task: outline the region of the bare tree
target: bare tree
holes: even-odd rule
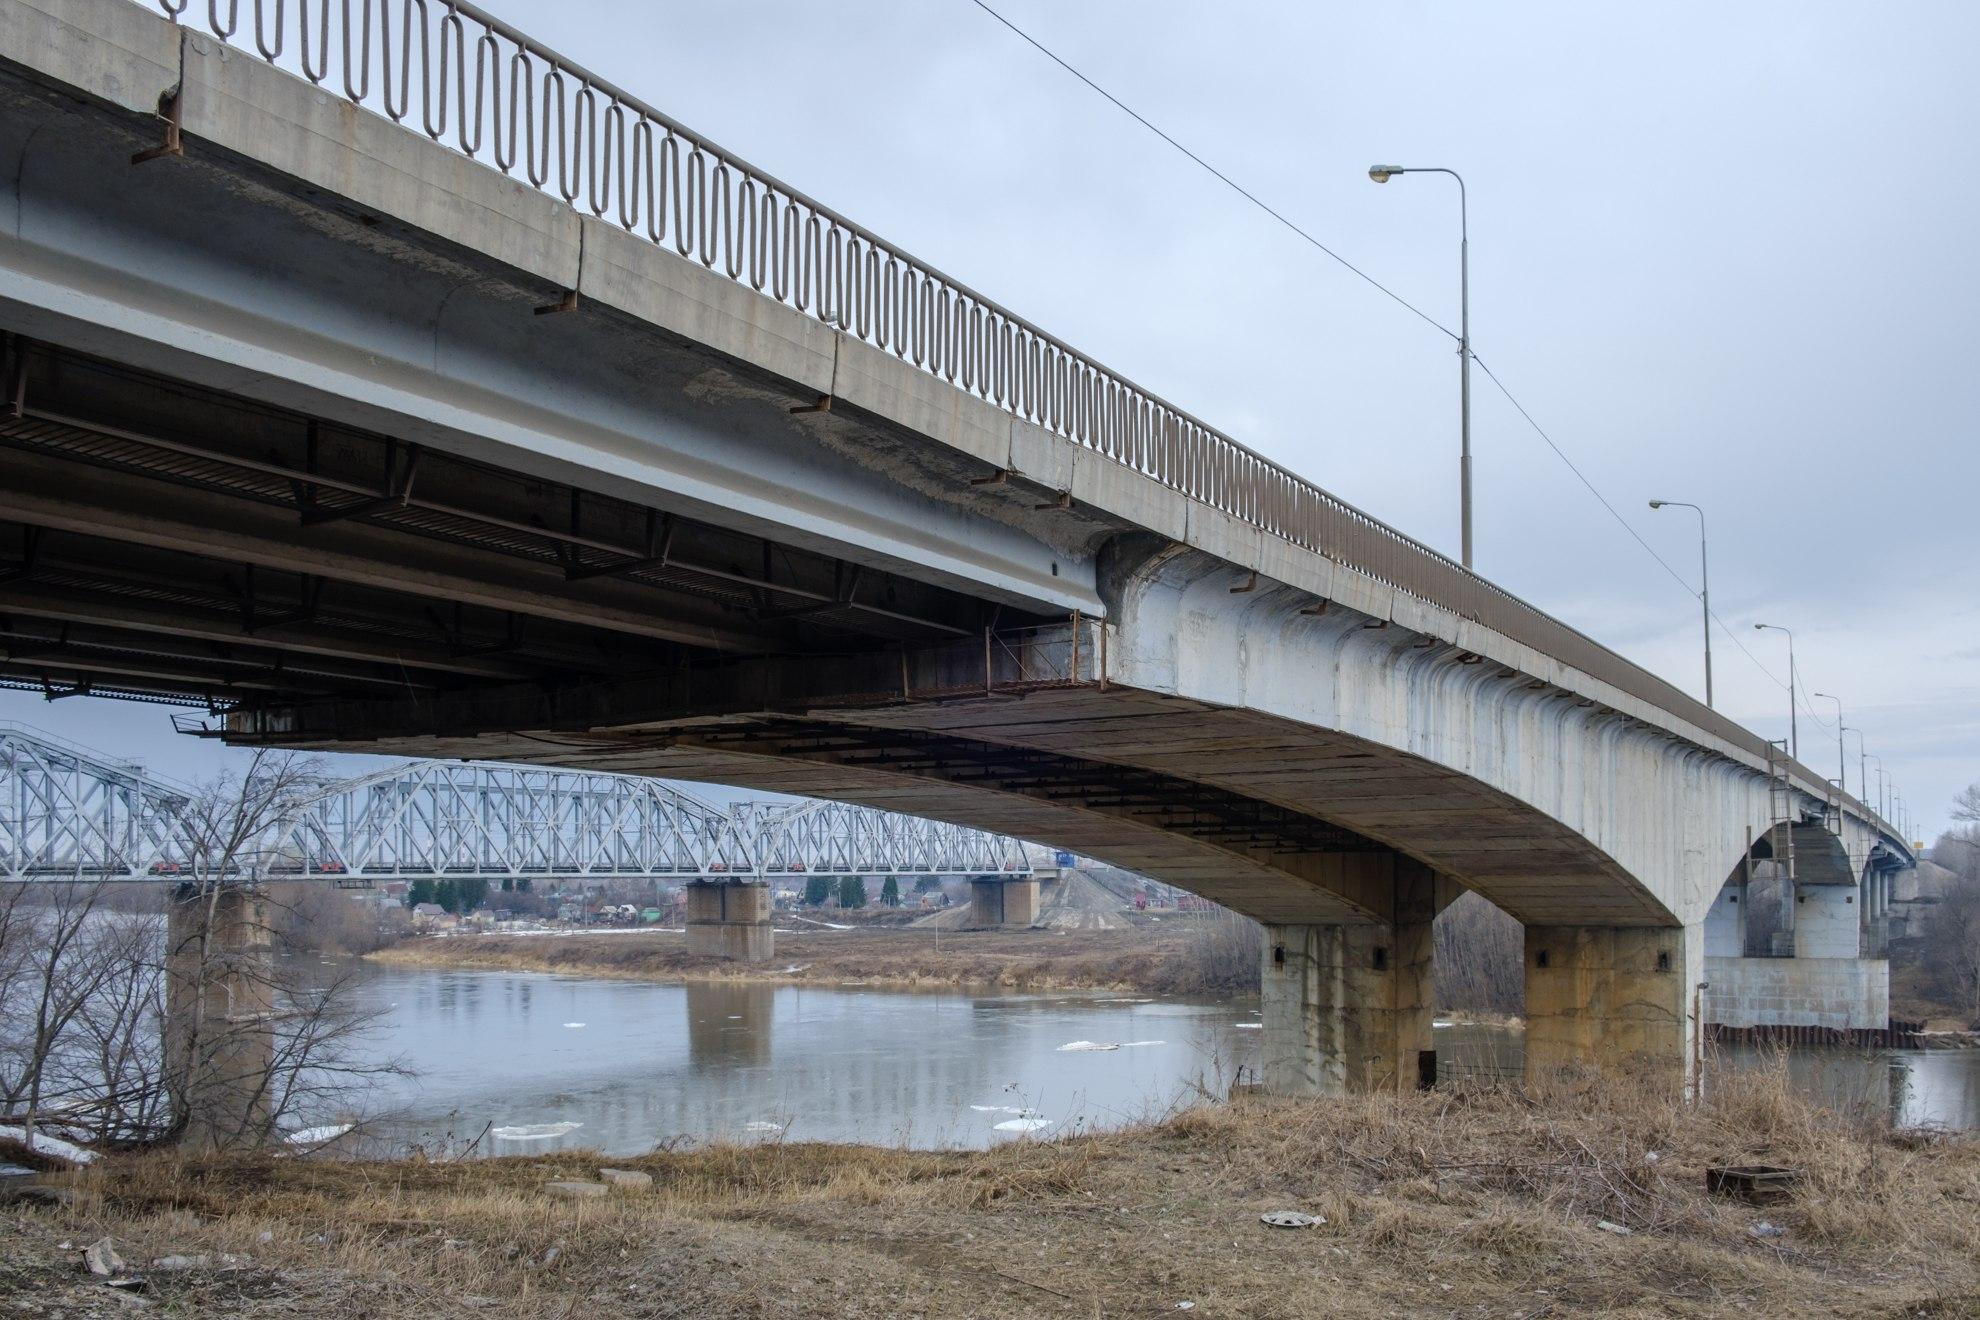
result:
[[[350,1008],[350,977],[323,983],[281,960],[277,925],[294,931],[308,922],[307,912],[282,912],[262,882],[272,862],[290,855],[295,818],[322,788],[314,762],[288,753],[256,753],[243,772],[211,782],[186,803],[167,914],[105,903],[101,879],[32,882],[0,889],[0,1119],[30,1125],[59,1123],[67,1136],[113,1142],[149,1142],[174,1137],[207,1149],[272,1141],[281,1127],[357,1101],[373,1079],[397,1066],[367,1061],[361,1045],[370,1020]]]

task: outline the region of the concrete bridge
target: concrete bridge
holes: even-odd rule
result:
[[[700,779],[855,802],[1061,845],[1198,892],[1266,922],[1266,1080],[1277,1089],[1414,1085],[1430,1045],[1430,918],[1466,887],[1527,923],[1528,1069],[1639,1060],[1681,1078],[1695,1056],[1712,917],[1760,857],[1828,857],[1816,888],[1860,912],[1911,852],[1874,810],[1661,679],[1241,445],[569,61],[461,3],[361,25],[334,3],[345,44],[175,24],[127,0],[0,0],[1,325],[8,332],[0,438],[0,678],[43,689],[205,702],[229,741],[508,761]]]

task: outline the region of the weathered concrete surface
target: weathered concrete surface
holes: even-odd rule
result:
[[[273,1119],[270,1069],[274,1060],[273,934],[265,894],[231,884],[203,893],[183,885],[168,908],[163,1056],[166,1082],[181,1143],[197,1153],[256,1146],[269,1137]]]
[[[1525,934],[1526,998],[1525,1071],[1530,1083],[1596,1066],[1638,1068],[1650,1077],[1689,1078],[1696,1063],[1698,988],[1705,979],[1702,932],[1696,927],[1684,929],[1528,927]]]
[[[763,962],[774,956],[774,933],[771,923],[771,895],[767,884],[737,880],[696,880],[686,885],[685,951],[690,954],[750,962]]]
[[[1861,951],[1861,918],[1858,903],[1859,893],[1855,886],[1797,883],[1794,899],[1794,958],[1799,959],[1856,959]]]
[[[1890,1025],[1889,962],[1881,958],[1799,957],[1788,958],[1707,957],[1705,973],[1709,986],[1705,998],[1707,1022],[1731,1027],[1806,1026],[1841,1030],[1884,1029]]]
[[[1266,1093],[1287,1096],[1414,1089],[1434,1076],[1432,929],[1440,888],[1433,873],[1412,860],[1393,856],[1387,859],[1396,893],[1394,922],[1377,925],[1266,925],[1264,932],[1261,977],[1261,1082]]]

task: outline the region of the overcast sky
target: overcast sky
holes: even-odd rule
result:
[[[1980,433],[1979,83],[1980,7],[1969,3],[1723,5],[1163,3],[1152,0],[991,0],[1011,20],[1408,300],[1450,326],[1457,317],[1457,194],[1447,177],[1367,178],[1371,162],[1457,168],[1470,186],[1474,347],[1639,534],[1686,580],[1680,584],[1622,529],[1481,374],[1473,379],[1478,569],[1499,583],[1702,696],[1696,522],[1689,510],[1648,511],[1650,496],[1704,505],[1712,533],[1718,705],[1767,737],[1786,733],[1785,647],[1755,620],[1793,626],[1806,687],[1839,695],[1929,836],[1945,822],[1950,794],[1980,777]],[[1250,206],[965,0],[730,0],[714,5],[648,0],[484,0],[488,7],[711,138],[1006,304],[1139,383],[1420,539],[1457,554],[1457,362],[1451,341]],[[173,744],[159,709],[0,695],[0,715],[204,772],[220,753]],[[1801,716],[1803,760],[1834,774],[1834,717]]]

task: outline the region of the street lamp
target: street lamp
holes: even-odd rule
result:
[[[1703,608],[1705,676],[1705,691],[1708,708],[1714,707],[1711,647],[1711,613],[1709,603],[1709,568],[1705,519],[1702,509],[1694,503],[1651,499],[1648,506],[1654,511],[1668,506],[1690,508],[1697,514],[1700,528],[1701,562],[1701,599]]]
[[[1867,775],[1867,764],[1868,758],[1862,729],[1851,726],[1847,731],[1857,734],[1859,745],[1859,798],[1867,802],[1869,791]]]
[[[1835,703],[1838,732],[1839,772],[1839,784],[1846,794],[1846,752],[1843,734],[1846,727],[1843,723],[1843,708],[1840,699],[1833,695],[1816,692],[1810,695],[1815,698],[1830,700]]]
[[[1470,365],[1472,355],[1469,346],[1468,315],[1468,204],[1464,182],[1455,171],[1440,167],[1401,167],[1389,165],[1373,165],[1368,170],[1369,178],[1380,185],[1391,178],[1406,173],[1444,173],[1456,180],[1460,193],[1461,242],[1460,252],[1461,311],[1458,349],[1461,365],[1461,541],[1463,566],[1469,571],[1473,565],[1473,535],[1470,425]]]
[[[1887,792],[1888,784],[1888,778],[1880,757],[1872,756],[1870,760],[1875,762],[1878,775],[1878,793],[1879,815],[1884,821],[1889,821],[1888,796]]]
[[[1790,695],[1790,756],[1798,761],[1798,718],[1797,679],[1792,631],[1786,627],[1761,623],[1754,623],[1755,630],[1772,630],[1784,632],[1788,640],[1789,674],[1788,690]]]

